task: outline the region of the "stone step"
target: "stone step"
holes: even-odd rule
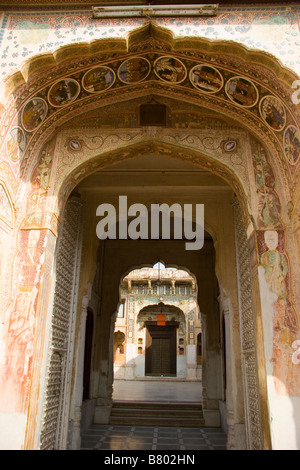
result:
[[[202,410],[202,403],[180,402],[163,402],[129,401],[113,400],[113,408],[124,408],[133,409],[137,408],[142,409],[170,409],[174,410],[178,409],[193,410]]]
[[[110,424],[117,425],[163,426],[194,427],[205,426],[205,421],[203,416],[201,404],[181,403],[133,402],[114,402],[113,405],[110,417]]]
[[[189,418],[196,417],[202,418],[203,416],[202,410],[191,410],[179,409],[175,410],[170,408],[168,409],[162,409],[136,408],[116,408],[112,407],[111,416],[147,416],[170,417],[174,416],[179,417],[185,417]]]
[[[125,417],[115,416],[111,416],[109,424],[114,425],[124,425],[147,426],[172,427],[205,427],[205,419],[193,418],[188,419],[183,417],[167,417],[163,418],[157,417],[147,417],[129,416]]]

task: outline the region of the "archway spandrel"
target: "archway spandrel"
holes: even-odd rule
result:
[[[153,134],[148,141],[143,137],[143,133],[138,137],[142,140],[134,145],[127,145],[121,150],[119,144],[119,140],[115,138],[113,150],[99,154],[99,150],[95,151],[96,157],[91,157],[82,164],[82,154],[79,152],[78,160],[72,160],[77,163],[73,168],[69,165],[63,165],[64,171],[59,172],[59,177],[55,185],[55,190],[54,194],[58,196],[57,201],[58,205],[56,211],[59,217],[68,196],[77,185],[81,181],[89,175],[106,167],[112,165],[131,159],[138,158],[143,155],[155,154],[189,163],[197,167],[205,169],[219,176],[228,183],[236,194],[240,201],[245,222],[248,226],[250,216],[249,193],[249,182],[244,182],[240,174],[222,160],[214,157],[210,154],[198,151],[194,148],[183,147],[176,145],[172,145],[167,142],[163,142],[163,134],[156,141]],[[193,142],[194,147],[197,147],[197,140]],[[222,151],[222,147],[220,145],[220,155]]]

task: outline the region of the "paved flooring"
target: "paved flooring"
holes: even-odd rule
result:
[[[116,451],[125,450],[139,451],[156,450],[184,451],[195,450],[226,450],[226,434],[219,428],[193,428],[138,426],[104,425],[94,425],[82,435],[81,450],[112,450]],[[140,401],[181,402],[200,403],[202,397],[201,382],[188,382],[172,380],[154,380],[150,379],[131,381],[115,380],[113,388],[113,399],[125,401]]]
[[[187,428],[165,427],[137,426],[121,426],[99,425],[93,425],[82,437],[81,450],[130,450],[134,451],[147,450],[167,450],[171,451],[206,450],[226,450],[226,436],[223,431],[218,428]]]

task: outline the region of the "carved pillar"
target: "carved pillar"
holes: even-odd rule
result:
[[[65,449],[67,444],[71,387],[74,350],[74,342],[77,307],[77,299],[80,268],[82,239],[81,235],[82,229],[82,203],[78,197],[71,197],[67,203],[61,228],[59,235],[56,256],[56,271],[55,288],[48,344],[48,357],[46,369],[46,379],[40,440],[40,449]]]
[[[79,339],[77,351],[76,372],[76,376],[74,388],[74,402],[72,412],[72,419],[70,419],[70,423],[72,423],[69,430],[69,443],[68,448],[72,450],[79,450],[81,443],[80,429],[82,412],[83,384],[84,360],[85,339],[86,331],[87,310],[91,295],[91,287],[89,284],[89,294],[83,297],[80,320],[79,335]]]
[[[106,334],[99,339],[103,345],[101,353],[101,363],[98,390],[97,404],[95,410],[94,423],[99,424],[108,424],[110,416],[112,405],[113,382],[114,352],[114,334],[115,318],[113,315],[110,319],[106,319],[106,324],[105,328]],[[108,335],[109,335],[109,339],[107,340]]]
[[[224,330],[225,342],[226,381],[225,398],[226,404],[227,438],[227,449],[235,449],[234,420],[233,400],[232,393],[232,361],[231,346],[232,342],[230,322],[230,315],[228,305],[228,299],[222,302],[223,309],[225,332]]]
[[[262,434],[260,397],[258,373],[257,345],[255,315],[253,305],[250,262],[250,256],[249,245],[245,228],[242,219],[240,208],[237,200],[234,204],[235,230],[238,283],[239,305],[239,313],[241,337],[242,367],[244,382],[244,392],[246,432],[247,444],[248,449],[253,450],[258,450],[264,448]],[[256,294],[259,295],[259,289]]]

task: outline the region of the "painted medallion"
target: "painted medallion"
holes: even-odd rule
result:
[[[295,126],[292,125],[287,127],[284,134],[283,142],[285,154],[289,162],[290,163],[294,165],[295,164],[299,161],[300,149],[300,130],[295,127]]]
[[[225,86],[225,90],[228,97],[231,101],[240,106],[248,108],[253,107],[257,103],[258,99],[258,92],[256,87],[251,81],[246,79],[242,77],[236,76],[228,80]]]
[[[118,70],[118,76],[121,81],[128,84],[133,83],[137,83],[142,81],[146,79],[150,72],[151,68],[150,62],[146,59],[142,57],[136,57],[127,60],[122,63]]]
[[[269,127],[276,131],[280,131],[284,128],[286,121],[286,116],[285,109],[283,105],[280,100],[273,96],[269,95],[263,98],[260,102],[260,113],[262,117]]]
[[[91,93],[100,93],[105,91],[113,85],[115,81],[115,74],[113,70],[107,67],[103,66],[98,66],[89,70],[84,76],[82,80],[82,85],[85,90]]]
[[[48,109],[47,103],[41,98],[36,97],[31,99],[25,104],[23,109],[21,118],[23,127],[26,131],[31,132],[35,131],[42,123],[46,117]]]
[[[20,127],[16,126],[9,131],[9,133],[6,144],[7,148],[7,153],[13,163],[19,160],[23,153],[25,148],[25,136],[24,132]]]
[[[210,93],[216,93],[222,88],[223,84],[223,78],[219,71],[211,66],[203,65],[197,65],[191,69],[190,74],[190,79],[193,86],[199,90],[203,92]]]
[[[72,152],[80,151],[82,148],[82,141],[77,140],[75,139],[71,139],[69,142],[69,150]]]
[[[171,83],[181,83],[186,77],[187,73],[186,69],[184,65],[181,61],[176,58],[168,56],[163,56],[159,58],[154,62],[154,71],[157,77],[164,81]]]
[[[75,100],[78,96],[80,92],[80,85],[76,80],[69,78],[58,81],[50,88],[48,95],[48,100],[51,105],[55,107],[62,107],[67,105]]]

